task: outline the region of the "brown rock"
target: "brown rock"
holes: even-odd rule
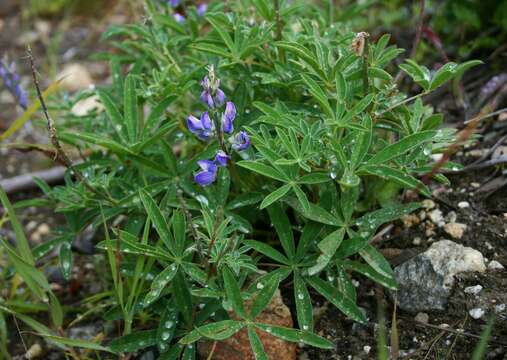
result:
[[[246,327],[228,339],[217,343],[214,350],[211,359],[218,360],[255,360],[255,357],[250,348],[250,344]],[[287,327],[293,327],[293,324],[289,308],[283,302],[279,290],[277,290],[271,302],[268,306],[255,320],[261,323]],[[269,359],[284,360],[296,360],[296,344],[284,341],[258,329],[256,334],[258,334]],[[203,341],[198,344],[198,350],[201,357],[207,359],[213,347],[213,341]],[[250,312],[251,300],[245,303],[246,312]],[[234,314],[230,314],[232,319],[238,319]]]
[[[467,227],[465,224],[452,222],[444,225],[444,231],[456,239],[461,239]]]

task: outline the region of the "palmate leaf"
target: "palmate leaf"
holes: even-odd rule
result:
[[[307,279],[307,282],[316,290],[330,302],[334,305],[347,316],[354,320],[363,323],[367,321],[365,316],[354,302],[343,294],[340,290],[334,287],[325,281],[315,276]]]

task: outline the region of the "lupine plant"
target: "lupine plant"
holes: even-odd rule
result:
[[[46,197],[27,202],[23,205],[53,206],[68,222],[53,239],[33,250],[36,258],[60,248],[60,264],[72,264],[71,243],[86,229],[96,229],[103,261],[99,271],[109,270],[109,287],[89,301],[106,309],[104,321],[121,320],[122,336],[105,343],[109,352],[130,353],[156,346],[161,359],[195,358],[197,340],[223,340],[242,330],[247,331],[256,359],[267,358],[258,334],[263,331],[285,340],[325,348],[336,346],[314,333],[313,299],[324,298],[355,322],[368,322],[367,315],[358,307],[351,274],[366,277],[390,289],[397,289],[391,266],[370,242],[381,226],[417,209],[418,203],[401,203],[401,192],[409,190],[423,198],[433,196],[427,185],[419,179],[435,165],[432,155],[442,152],[454,139],[454,130],[441,129],[442,117],[422,102],[422,97],[477,63],[447,64],[435,73],[409,59],[400,66],[421,90],[410,98],[394,84],[392,74],[398,71],[394,61],[404,52],[392,45],[388,34],[375,39],[347,27],[357,8],[326,9],[301,1],[244,0],[210,3],[204,17],[193,7],[188,7],[184,23],[173,16],[176,2],[147,1],[145,23],[111,28],[104,36],[117,50],[102,57],[111,61],[112,83],[59,103],[59,141],[88,155],[73,171],[81,173],[80,181],[68,174],[64,185],[52,188],[39,181]],[[292,291],[296,316],[294,328],[285,328],[257,321],[282,283]],[[78,118],[67,110],[87,96],[97,96],[104,108]],[[447,182],[444,175],[435,174],[433,181]]]

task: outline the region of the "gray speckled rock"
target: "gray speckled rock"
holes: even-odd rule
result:
[[[463,272],[475,271],[484,272],[486,268],[482,254],[478,251],[447,240],[443,240],[433,244],[426,252],[420,254],[393,269],[399,286],[396,297],[401,309],[414,312],[429,310],[443,310],[446,305],[454,284],[454,275]]]

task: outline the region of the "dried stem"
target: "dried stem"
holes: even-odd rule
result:
[[[113,203],[117,202],[109,196],[103,194],[91,186],[84,176],[74,167],[73,163],[63,149],[58,139],[56,128],[53,120],[49,113],[48,109],[41,91],[37,75],[37,71],[33,55],[30,46],[28,46],[27,51],[30,62],[33,81],[43,112],[47,122],[47,127],[51,142],[56,151],[54,160],[60,163],[71,170],[71,171],[82,184],[90,191],[104,198]]]
[[[409,55],[409,58],[412,59],[416,56],[417,50],[421,39],[424,22],[425,0],[419,0],[419,15],[414,42]],[[396,76],[394,80],[395,84],[400,84],[405,74],[401,69]]]

